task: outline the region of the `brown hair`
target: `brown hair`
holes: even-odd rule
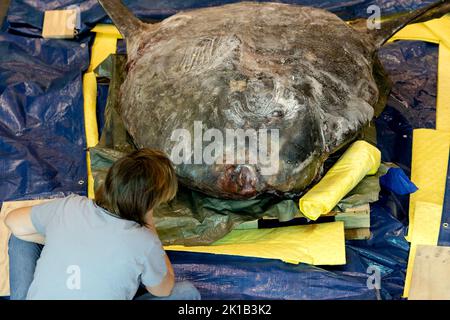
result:
[[[110,212],[124,219],[134,221],[142,226],[146,226],[145,219],[146,213],[160,204],[169,201],[175,197],[177,190],[177,181],[174,169],[170,161],[164,153],[160,151],[146,148],[134,152],[116,161],[109,170],[104,183],[96,192],[96,203]]]

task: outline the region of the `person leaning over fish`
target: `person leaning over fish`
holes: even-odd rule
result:
[[[103,185],[97,192],[95,201],[77,195],[73,195],[34,206],[21,208],[11,211],[4,221],[12,233],[9,243],[11,299],[133,299],[148,300],[152,299],[191,300],[200,299],[200,294],[190,282],[175,282],[173,269],[157,234],[153,220],[153,209],[162,203],[171,200],[177,192],[177,182],[174,170],[170,161],[162,152],[149,149],[141,149],[121,158],[110,168]]]

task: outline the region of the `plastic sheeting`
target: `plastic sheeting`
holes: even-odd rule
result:
[[[89,59],[88,46],[84,43],[25,38],[7,34],[0,34],[0,182],[0,201],[36,196],[46,192],[69,192],[85,193],[86,170],[84,149],[85,144],[83,118],[82,72],[87,66]]]
[[[379,56],[393,84],[393,88],[384,111],[376,120],[377,132],[377,145],[382,153],[382,161],[396,163],[408,174],[410,173],[412,150],[412,131],[416,128],[436,128],[436,101],[437,83],[438,45],[416,41],[400,41],[385,46],[379,51]]]
[[[11,32],[18,33],[30,36],[40,36],[43,22],[44,10],[52,10],[65,8],[76,5],[80,9],[81,19],[80,34],[87,32],[91,27],[100,22],[109,21],[104,11],[96,0],[56,0],[52,1],[38,0],[11,0],[10,7],[4,28]],[[329,0],[325,1],[311,0],[289,0],[279,1],[273,0],[271,1],[312,6],[318,7],[332,11],[345,19],[352,19],[358,17],[368,17],[367,7],[374,4],[379,6],[384,14],[392,14],[407,11],[433,3],[434,0],[417,1],[403,0]],[[155,19],[159,20],[182,10],[239,2],[239,0],[156,0],[149,1],[134,0],[122,0],[139,18],[147,20]]]
[[[75,41],[42,40],[5,34],[0,34],[0,109],[3,114],[0,119],[0,201],[64,192],[86,193],[85,184],[78,184],[86,178],[81,87],[81,73],[89,63],[88,48],[80,45],[90,28],[106,16],[95,0],[57,0],[49,2],[42,0],[12,0],[4,30],[11,33],[32,36],[40,35],[43,13],[47,9],[61,8],[73,4],[81,4],[81,36]],[[381,268],[381,297],[399,299],[402,293],[409,245],[404,238],[407,223],[408,197],[398,197],[382,189],[380,200],[371,207],[372,237],[366,241],[349,241],[346,246],[347,266],[320,268],[307,265],[290,266],[278,261],[239,257],[189,253],[169,253],[179,278],[192,280],[200,290],[204,298],[229,299],[243,298],[292,299],[373,299],[380,297],[375,290],[368,288],[367,281],[372,265]],[[435,128],[437,46],[420,42],[398,42],[381,49],[380,57],[394,83],[393,92],[383,113],[376,121],[378,145],[382,152],[383,161],[397,162],[408,173],[410,169],[412,129],[422,127]],[[384,13],[393,13],[416,8],[434,1],[387,0],[367,1],[302,1],[291,1],[332,9],[346,19],[366,16],[367,5],[376,3],[382,7]],[[142,18],[160,18],[173,13],[178,9],[223,3],[223,1],[178,1],[178,7],[173,7],[174,1],[149,1],[144,3],[137,1],[124,1]],[[99,105],[105,104],[105,86],[98,97]]]
[[[403,40],[418,40],[438,44],[439,46],[438,82],[437,92],[439,92],[436,105],[436,129],[442,131],[450,131],[450,70],[448,67],[448,63],[450,60],[450,35],[448,31],[450,28],[450,15],[446,15],[440,18],[420,23],[412,24],[407,26],[401,30],[390,39],[390,41]]]
[[[413,193],[417,191],[418,189],[414,183],[409,179],[401,168],[390,168],[387,174],[380,178],[380,184],[385,188],[399,195],[405,195]]]

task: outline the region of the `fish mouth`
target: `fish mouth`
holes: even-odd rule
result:
[[[218,184],[220,189],[227,193],[235,195],[239,195],[245,197],[251,197],[257,195],[256,185],[257,187],[258,178],[254,168],[250,166],[244,165],[228,165],[223,169],[225,169],[218,179]]]

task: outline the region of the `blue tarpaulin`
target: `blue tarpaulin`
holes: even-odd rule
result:
[[[80,194],[86,194],[86,171],[82,89],[82,75],[89,63],[89,29],[100,21],[107,21],[105,13],[95,0],[82,1],[78,0],[12,0],[0,39],[0,201],[19,199],[73,192]],[[272,260],[204,254],[169,252],[178,278],[193,280],[205,299],[353,299],[400,298],[403,288],[409,245],[404,238],[407,222],[408,197],[397,196],[383,189],[380,200],[371,207],[372,237],[366,241],[347,241],[347,266],[320,268],[302,264],[295,266]],[[380,51],[380,57],[395,84],[386,109],[376,121],[378,145],[382,152],[384,161],[397,162],[408,174],[411,160],[412,129],[422,127],[435,128],[437,46],[420,42],[402,42],[388,45]],[[388,0],[366,1],[331,1],[299,0],[283,2],[311,5],[332,10],[344,18],[367,17],[367,7],[372,4],[378,4],[386,14],[413,9],[434,1],[393,1]],[[45,40],[40,38],[44,10],[63,8],[75,4],[81,8],[81,31],[76,40]],[[147,19],[160,19],[183,9],[237,2],[199,0],[181,1],[160,1],[125,1],[139,17]],[[377,266],[381,271],[381,292],[366,284],[371,273],[369,266]],[[104,106],[108,86],[100,85],[99,106]]]
[[[385,176],[380,177],[380,184],[385,188],[399,195],[405,195],[413,193],[418,190],[417,186],[409,179],[401,168],[390,168]]]
[[[86,185],[85,142],[83,112],[82,81],[82,72],[87,68],[89,60],[89,48],[85,42],[57,41],[23,37],[2,33],[0,39],[0,201],[31,197],[45,193],[70,192],[85,193]]]
[[[441,227],[438,242],[438,246],[450,246],[450,159],[449,161],[447,172],[446,187],[444,201],[444,205],[443,212],[441,220]]]

